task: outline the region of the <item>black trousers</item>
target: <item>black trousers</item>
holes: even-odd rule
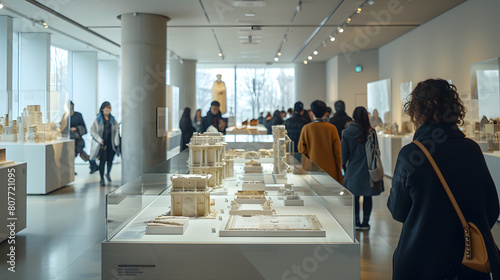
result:
[[[372,196],[363,196],[363,223],[368,223],[371,213],[373,205],[373,203]],[[359,214],[360,210],[360,200],[361,196],[355,196],[354,207],[355,205],[355,222],[359,224],[360,218]]]
[[[107,166],[107,174],[109,174],[111,170],[113,161],[115,154],[111,146],[107,146],[106,150],[102,152],[101,156],[100,157],[99,167],[99,171],[101,179],[104,178],[104,174],[105,166]]]

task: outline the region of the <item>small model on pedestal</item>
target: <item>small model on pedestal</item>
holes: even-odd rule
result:
[[[170,192],[171,198],[171,216],[182,216],[191,217],[206,216],[210,214],[210,193],[211,189],[209,186],[209,180],[213,176],[209,174],[205,175],[196,175],[190,174],[188,175],[172,175],[171,179],[172,187]]]
[[[224,178],[225,154],[225,148],[227,144],[223,142],[223,133],[207,133],[202,134],[194,135],[187,146],[189,147],[189,154],[188,165],[191,174],[211,174],[212,176],[208,186],[214,188],[222,188],[222,179]]]
[[[0,148],[0,167],[1,167],[14,164],[14,162],[12,161],[7,161],[6,158],[6,149],[4,148]]]

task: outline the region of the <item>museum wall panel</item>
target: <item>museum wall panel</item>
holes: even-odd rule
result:
[[[295,63],[295,84],[296,100],[304,102],[304,109],[310,109],[310,104],[314,101],[319,99],[325,101],[326,99],[326,62],[310,62],[306,65],[299,63]]]
[[[470,93],[471,89],[470,80],[470,64],[500,56],[500,38],[497,34],[497,28],[500,24],[500,19],[497,14],[500,9],[500,1],[494,0],[476,0],[467,1],[451,10],[413,30],[380,48],[379,53],[379,79],[391,78],[393,82],[393,120],[401,125],[401,112],[400,83],[412,81],[414,86],[418,82],[427,78],[440,77],[447,80],[451,79],[458,89],[459,93]]]

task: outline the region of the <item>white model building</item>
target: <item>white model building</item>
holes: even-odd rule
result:
[[[273,137],[274,163],[274,173],[282,177],[286,176],[286,173],[291,172],[291,169],[287,162],[287,152],[286,152],[289,141],[290,143],[290,139],[288,136],[284,125],[272,125]]]
[[[212,176],[211,174],[201,175],[188,174],[186,175],[172,175],[171,179],[172,185],[170,193],[171,197],[171,216],[178,216],[195,217],[210,215],[210,193],[211,189],[209,186],[209,182]]]
[[[246,163],[244,168],[245,174],[262,174],[263,172],[262,164],[253,160],[252,160]]]
[[[218,188],[222,187],[222,179],[224,178],[225,154],[225,149],[227,144],[223,141],[223,133],[205,133],[203,134],[194,135],[187,146],[189,147],[189,155],[188,164],[191,174],[211,174],[212,176],[208,185],[213,188]]]
[[[1,136],[1,141],[6,142],[17,142],[18,138],[17,132],[18,133],[17,121],[14,120],[10,125],[3,127],[3,132]]]

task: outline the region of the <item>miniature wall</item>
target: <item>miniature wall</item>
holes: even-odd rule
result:
[[[393,121],[401,123],[401,111],[400,84],[409,81],[413,81],[413,86],[424,79],[440,77],[447,80],[451,79],[458,89],[459,93],[470,93],[470,64],[500,56],[500,39],[497,28],[500,24],[500,18],[497,14],[500,9],[500,0],[475,0],[465,2],[460,5],[389,43],[379,49],[379,79],[392,78],[393,96]]]

